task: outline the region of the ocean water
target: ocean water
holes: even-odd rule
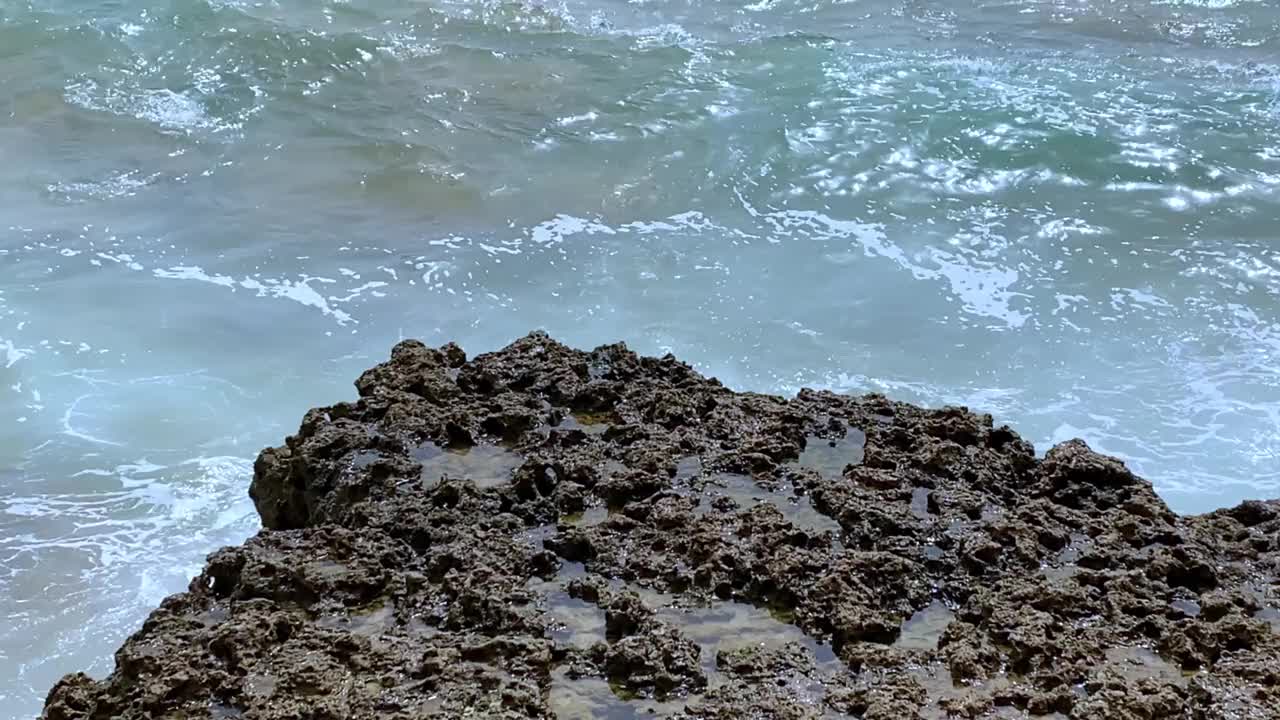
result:
[[[807,386],[985,408],[1043,448],[1074,435],[1130,461],[1179,512],[1198,512],[1280,492],[1280,7],[1266,0],[575,0],[536,2],[441,0],[0,0],[0,716],[33,717],[50,685],[66,671],[110,672],[112,651],[164,595],[182,589],[208,552],[256,531],[246,491],[255,452],[292,431],[306,408],[354,396],[350,382],[404,336],[490,351],[537,327],[581,347],[622,339],[643,353],[673,352],[736,388],[787,393]]]

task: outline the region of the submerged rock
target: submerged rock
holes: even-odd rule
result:
[[[436,349],[408,340],[357,381],[359,400],[307,412],[298,433],[259,455],[250,491],[266,529],[241,546],[217,551],[186,592],[167,598],[118,652],[109,678],[68,675],[49,693],[44,718],[73,718],[701,718],[1280,718],[1280,502],[1251,502],[1198,517],[1179,517],[1121,463],[1072,440],[1040,458],[1012,431],[963,408],[928,410],[886,399],[804,391],[792,399],[733,392],[672,358],[642,358],[618,344],[583,353],[535,333],[498,352],[468,360],[456,345]]]

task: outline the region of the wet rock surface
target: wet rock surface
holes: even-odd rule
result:
[[[1280,501],[1254,502],[1196,517],[1179,517],[1121,463],[1073,440],[1037,456],[1013,431],[962,408],[927,410],[872,395],[857,398],[807,390],[791,399],[733,392],[672,358],[641,358],[619,344],[580,352],[535,333],[500,351],[469,360],[457,345],[435,349],[407,340],[356,382],[360,399],[308,412],[297,434],[259,455],[250,492],[267,528],[241,546],[217,551],[186,592],[166,599],[116,654],[116,672],[103,680],[67,675],[48,696],[45,718],[689,718],[1280,718]]]

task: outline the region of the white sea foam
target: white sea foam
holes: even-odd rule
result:
[[[538,326],[577,346],[625,338],[643,352],[672,352],[737,388],[776,392],[808,386],[883,393],[928,404],[964,403],[1010,422],[1040,447],[1074,434],[1124,456],[1181,510],[1202,510],[1280,488],[1280,391],[1275,381],[1280,256],[1268,245],[1280,181],[1276,70],[1265,51],[1274,17],[1262,2],[1203,0],[1149,4],[1139,22],[1107,3],[1036,3],[1011,26],[977,39],[961,9],[906,8],[889,42],[876,34],[878,5],[829,3],[807,8],[764,2],[720,12],[655,4],[515,6],[458,2],[395,16],[292,3],[266,8],[220,1],[180,21],[139,7],[88,26],[92,41],[65,55],[15,58],[35,70],[55,56],[58,78],[26,77],[9,103],[0,148],[13,162],[4,187],[16,198],[0,253],[0,418],[0,541],[0,667],[0,698],[34,716],[43,690],[65,670],[110,671],[110,652],[162,595],[182,587],[207,550],[253,529],[244,489],[253,453],[292,431],[305,407],[350,394],[349,381],[399,339],[454,340],[479,353]],[[81,19],[35,28],[49,44],[80,37]],[[1147,44],[1169,52],[1125,54]]]

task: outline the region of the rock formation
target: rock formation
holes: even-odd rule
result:
[[[929,410],[871,395],[858,398],[808,390],[791,399],[731,391],[673,358],[641,358],[620,344],[579,352],[536,332],[501,351],[469,359],[455,344],[435,349],[407,340],[356,382],[359,400],[310,411],[284,445],[261,452],[250,491],[266,529],[242,545],[216,551],[187,591],[166,599],[116,654],[116,670],[104,680],[68,675],[49,694],[45,718],[246,718],[308,720],[352,718],[947,718],[1280,718],[1280,501],[1254,502],[1196,517],[1178,517],[1118,460],[1094,453],[1080,440],[1061,444],[1040,459],[1016,433],[964,408]]]

